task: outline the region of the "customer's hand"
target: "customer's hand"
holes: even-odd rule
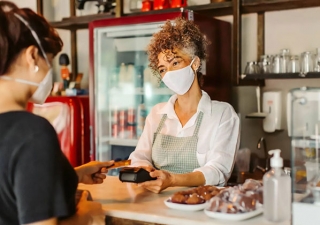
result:
[[[114,161],[100,162],[96,161],[92,161],[88,163],[75,168],[75,170],[78,176],[79,180],[80,183],[89,184],[101,184],[106,177],[106,175],[102,173],[108,173],[107,167],[108,167],[114,164]]]
[[[160,170],[155,170],[151,172],[150,171],[150,176],[154,178],[158,178],[156,180],[148,181],[139,184],[137,185],[146,189],[155,193],[159,193],[163,190],[171,186],[172,186],[174,177],[174,175],[166,171]]]
[[[104,213],[102,209],[102,205],[98,202],[90,201],[87,200],[88,196],[88,192],[84,190],[78,204],[77,205],[77,211],[76,213],[78,217],[81,222],[86,221],[88,222],[82,224],[95,225],[104,225],[105,223],[105,217]]]

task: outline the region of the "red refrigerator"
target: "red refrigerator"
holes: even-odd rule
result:
[[[172,9],[171,13],[163,13],[107,19],[94,21],[89,24],[90,44],[90,76],[89,80],[90,90],[90,123],[92,134],[92,148],[93,158],[98,160],[123,159],[127,158],[134,149],[144,126],[144,121],[151,108],[157,103],[167,101],[173,93],[153,75],[148,67],[147,55],[145,50],[154,33],[160,30],[160,26],[166,21],[181,16],[196,23],[212,44],[208,48],[209,60],[203,63],[204,83],[203,89],[210,95],[212,99],[231,102],[231,24],[223,21],[197,14],[189,10]]]
[[[89,96],[83,96],[69,97],[61,96],[50,96],[43,105],[28,103],[28,111],[32,112],[45,118],[52,124],[56,131],[59,139],[61,148],[63,152],[74,167],[90,161],[90,142],[89,119]]]

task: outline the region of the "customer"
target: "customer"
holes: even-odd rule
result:
[[[178,18],[173,21],[168,21],[163,25],[161,30],[154,35],[148,47],[149,65],[154,72],[175,94],[165,103],[155,105],[146,119],[146,123],[141,137],[135,150],[130,156],[133,166],[143,166],[148,168],[152,177],[156,177],[156,180],[142,183],[139,185],[149,190],[158,193],[168,187],[173,186],[225,185],[233,169],[235,157],[239,144],[239,119],[233,108],[226,102],[212,101],[207,93],[201,89],[201,76],[200,69],[202,60],[206,59],[206,50],[208,42],[195,24],[182,18]]]
[[[0,146],[0,225],[28,224],[37,225],[71,224],[79,225],[104,224],[101,204],[93,201],[88,201],[88,191],[83,193],[77,205],[75,199],[78,182],[89,184],[101,183],[106,176],[101,172],[106,172],[105,167],[112,165],[113,161],[104,163],[94,162],[78,167],[74,170],[60,149],[59,142],[54,129],[48,121],[25,110],[28,101],[41,104],[45,101],[52,88],[52,60],[62,47],[62,42],[56,31],[50,26],[46,20],[29,9],[20,9],[10,2],[0,0]]]

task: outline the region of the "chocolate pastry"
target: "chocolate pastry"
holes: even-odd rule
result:
[[[256,180],[251,179],[247,179],[242,186],[242,190],[246,191],[251,190],[256,190],[260,187],[262,186],[261,182],[260,182]]]
[[[262,204],[263,200],[263,188],[261,182],[254,180],[246,180],[245,184],[241,186],[235,187],[226,188],[223,190],[210,200],[210,206],[208,210],[217,212],[226,213],[243,213],[252,211],[256,209],[258,203]]]
[[[180,193],[178,193],[174,194],[171,198],[171,202],[176,203],[185,203],[185,202],[187,198],[186,196]]]
[[[219,192],[216,196],[217,196],[226,201],[228,201],[230,196],[230,192],[232,188],[227,188]]]
[[[233,204],[228,202],[222,202],[222,205],[221,203],[219,209],[218,207],[218,212],[225,213],[234,214],[239,212],[239,210],[236,205]]]
[[[206,201],[197,194],[198,193],[194,193],[186,200],[186,204],[200,204],[205,202]]]
[[[256,209],[256,199],[253,198],[253,197],[242,194],[238,194],[234,196],[233,201],[232,201],[234,205],[238,206],[239,210],[240,208],[242,212],[248,212],[252,211]]]
[[[214,212],[218,212],[220,208],[224,203],[224,201],[220,198],[216,196],[217,197],[212,198],[210,201],[211,204],[210,205],[209,210]]]
[[[256,191],[257,197],[258,198],[256,198],[259,203],[263,204],[263,188],[262,187],[260,188]]]
[[[247,196],[251,196],[252,198],[257,199],[255,200],[261,204],[263,204],[263,188],[261,187],[256,190],[254,191],[247,191],[246,194]]]
[[[204,193],[200,195],[205,201],[206,199],[206,201],[211,199],[214,195],[213,195],[210,193]]]
[[[171,197],[171,201],[175,203],[188,204],[200,204],[210,199],[216,195],[220,192],[220,189],[216,188],[215,186],[207,185],[205,186],[199,186],[199,187],[184,191],[181,191],[176,193]]]

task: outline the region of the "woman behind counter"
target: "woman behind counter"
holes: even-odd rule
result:
[[[26,224],[31,225],[93,225],[104,224],[104,214],[100,203],[87,200],[88,192],[83,192],[77,205],[76,202],[76,191],[78,182],[89,184],[102,183],[105,175],[100,172],[106,172],[105,167],[110,166],[114,162],[92,162],[73,169],[69,162],[60,149],[59,143],[56,132],[49,122],[45,119],[25,111],[28,100],[41,105],[46,99],[52,88],[52,58],[62,49],[62,42],[56,31],[50,26],[46,20],[29,9],[20,9],[10,1],[0,1],[0,145],[0,225]]]
[[[130,156],[133,166],[140,166],[149,169],[151,177],[156,177],[156,180],[144,182],[139,185],[153,192],[158,193],[170,186],[176,186],[225,185],[231,174],[234,164],[236,152],[239,146],[239,119],[232,106],[224,102],[212,101],[207,93],[200,88],[201,75],[200,71],[201,61],[207,58],[206,50],[208,42],[195,24],[182,18],[176,18],[173,22],[167,21],[159,32],[154,34],[147,50],[151,69],[175,94],[165,103],[155,105],[146,119],[145,127],[135,150]]]

